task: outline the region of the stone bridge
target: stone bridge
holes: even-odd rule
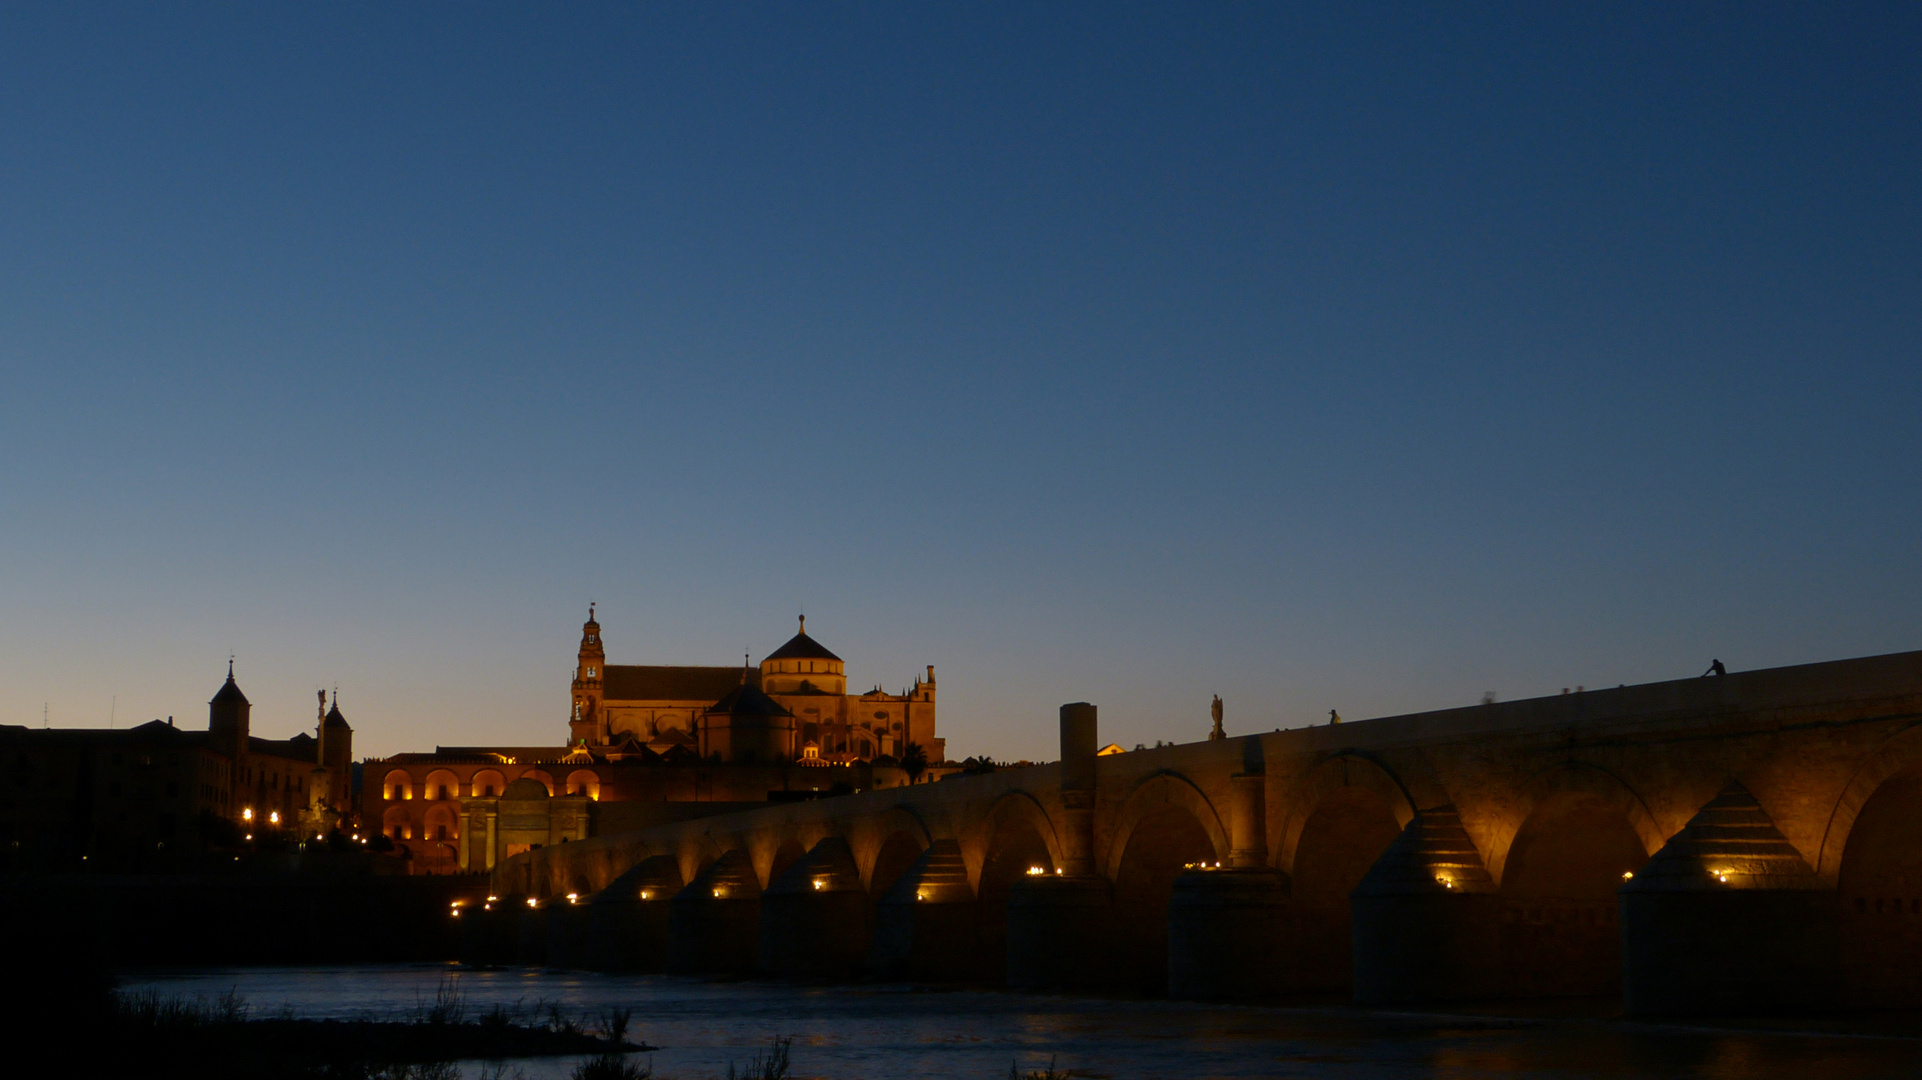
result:
[[[1474,706],[1096,757],[1095,707],[1063,706],[1061,762],[728,814],[531,851],[499,866],[486,909],[463,912],[470,958],[618,969],[759,973],[786,977],[948,979],[1215,998],[1349,993],[1362,1003],[1617,994],[1638,1015],[1922,1004],[1922,651]]]

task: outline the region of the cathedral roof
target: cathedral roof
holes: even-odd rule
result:
[[[761,691],[759,687],[748,681],[740,680],[734,689],[707,710],[709,714],[724,713],[734,717],[770,717],[793,716],[791,712]]]
[[[678,701],[708,703],[715,701],[732,691],[740,682],[740,668],[731,666],[608,665],[604,668],[603,699],[613,701]]]
[[[325,726],[330,729],[352,729],[339,709],[336,701],[325,715]]]
[[[800,620],[800,632],[779,648],[767,656],[764,660],[805,659],[816,659],[840,662],[842,659],[805,633],[805,617]]]

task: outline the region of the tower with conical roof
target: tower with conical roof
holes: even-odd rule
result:
[[[607,734],[602,729],[600,705],[604,695],[605,655],[600,626],[595,618],[594,605],[590,604],[589,616],[584,625],[577,657],[577,666],[572,686],[572,712],[570,718],[570,745],[578,745],[583,741],[597,745],[607,742]]]
[[[235,681],[232,658],[226,680],[209,702],[209,727],[210,739],[216,751],[227,756],[238,766],[247,749],[250,732],[250,703]]]
[[[339,708],[337,688],[331,704],[322,721],[321,764],[329,770],[330,788],[329,797],[335,807],[348,807],[350,800],[349,789],[353,730]]]

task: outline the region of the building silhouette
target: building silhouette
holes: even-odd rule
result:
[[[0,726],[0,765],[6,782],[0,802],[0,860],[14,867],[59,867],[83,863],[100,868],[159,868],[178,864],[183,857],[244,842],[249,832],[295,832],[304,826],[325,832],[351,804],[352,728],[335,704],[317,717],[315,734],[300,733],[281,741],[252,734],[250,701],[236,683],[231,662],[227,678],[209,702],[206,731],[185,731],[168,718],[125,729],[36,729],[12,725]]]

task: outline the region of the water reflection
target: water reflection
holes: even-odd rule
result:
[[[743,1062],[777,1035],[793,1035],[796,1074],[841,1080],[922,1077],[938,1080],[1000,1080],[1013,1060],[1034,1069],[1057,1057],[1060,1067],[1121,1080],[1216,1078],[1531,1078],[1622,1077],[1696,1079],[1913,1077],[1922,1071],[1922,1041],[1716,1032],[1583,1019],[1503,1019],[1326,1009],[1209,1006],[1157,1001],[1108,1001],[978,992],[927,991],[897,986],[823,988],[525,970],[469,971],[437,965],[332,968],[249,968],[154,972],[129,980],[129,989],[211,996],[235,989],[258,1013],[286,1007],[309,1019],[402,1015],[432,1001],[443,978],[456,977],[472,1009],[550,1001],[582,1015],[617,1006],[633,1008],[633,1034],[664,1048],[653,1055],[657,1075],[678,1080],[724,1076],[729,1062]],[[568,1076],[573,1059],[532,1059],[516,1063],[531,1080]]]

